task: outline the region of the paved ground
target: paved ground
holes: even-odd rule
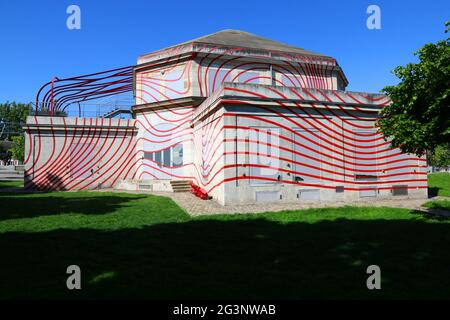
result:
[[[330,203],[324,202],[303,204],[297,203],[265,203],[246,205],[226,206],[222,206],[213,200],[202,200],[187,192],[174,193],[170,192],[144,192],[136,191],[140,193],[147,193],[156,195],[169,197],[189,214],[195,216],[195,215],[210,214],[241,213],[274,212],[288,210],[298,210],[311,208],[338,207],[347,205],[354,206],[381,206],[403,208],[420,211],[442,216],[450,217],[450,212],[444,210],[430,209],[422,206],[426,201],[442,199],[446,197],[435,197],[428,199],[403,199],[381,200],[374,201],[360,200],[352,202],[336,202]],[[117,190],[105,189],[104,191],[122,192]],[[123,191],[126,192],[133,192],[131,191]]]
[[[450,217],[450,212],[442,210],[430,209],[422,206],[425,202],[438,199],[438,197],[431,199],[415,199],[364,201],[327,203],[325,202],[304,204],[290,203],[265,203],[248,205],[222,206],[212,200],[202,200],[189,193],[161,193],[161,195],[168,196],[173,199],[176,203],[191,215],[208,214],[237,213],[274,212],[288,210],[296,210],[312,208],[337,207],[348,205],[353,206],[380,206],[404,208],[426,212]]]

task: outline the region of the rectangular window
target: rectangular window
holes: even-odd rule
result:
[[[153,156],[155,154],[152,152],[144,152],[144,158],[146,159],[153,160]]]
[[[170,167],[171,165],[171,150],[172,149],[168,148],[164,150],[163,151],[163,165],[166,167]]]
[[[179,166],[183,165],[183,144],[180,143],[172,147],[172,165],[175,166]]]
[[[154,155],[154,161],[159,165],[163,164],[162,163],[162,155],[161,151],[157,151],[159,152],[155,152]]]

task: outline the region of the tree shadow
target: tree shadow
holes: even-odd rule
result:
[[[431,198],[438,196],[440,188],[438,187],[428,187],[428,197]]]
[[[448,277],[450,233],[450,225],[446,223],[427,223],[420,219],[400,220],[338,220],[313,223],[296,222],[283,224],[263,219],[222,221],[214,220],[195,220],[187,222],[158,224],[136,229],[123,229],[112,231],[85,229],[30,233],[8,233],[0,235],[0,248],[4,280],[0,285],[0,297],[7,298],[180,298],[250,299],[351,298],[450,298],[450,277]],[[66,290],[66,267],[74,264],[80,266],[82,274],[82,290]],[[366,267],[374,264],[381,267],[382,290],[368,290]]]
[[[427,208],[424,210],[413,210],[409,213],[419,216],[427,220],[433,221],[450,221],[450,213],[449,211],[436,208]]]
[[[45,173],[46,179],[34,179],[30,176],[26,174],[24,176],[24,190],[30,192],[41,192],[62,191],[66,191],[67,189],[63,179],[58,175],[51,173]]]
[[[27,218],[73,213],[88,215],[100,215],[113,212],[119,208],[125,206],[128,202],[147,197],[144,195],[131,195],[127,196],[121,195],[110,195],[98,194],[85,192],[80,195],[79,193],[55,192],[49,192],[44,195],[40,192],[38,197],[33,197],[34,193],[28,193],[24,194],[16,193],[0,193],[0,204],[4,209],[0,213],[0,220]]]
[[[59,176],[51,173],[47,173],[46,176],[47,176],[47,180],[49,184],[49,189],[52,190],[65,191],[67,190],[64,181]]]

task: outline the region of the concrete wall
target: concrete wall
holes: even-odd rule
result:
[[[223,109],[211,114],[200,122],[197,122],[193,130],[193,160],[194,164],[193,168],[194,182],[208,192],[208,194],[221,204],[225,203],[224,183],[225,175],[225,159],[228,151],[225,147],[226,142],[224,139],[224,123]]]
[[[335,90],[344,90],[345,84],[333,65],[327,65],[284,63],[281,61],[276,62],[268,60],[259,60],[254,58],[250,60],[228,56],[221,57],[203,58],[200,57],[195,60],[199,69],[196,74],[193,74],[194,83],[197,83],[199,90],[195,95],[204,96],[209,96],[225,82],[234,83],[243,83],[269,85],[304,88],[315,88]]]
[[[27,118],[26,126],[25,155],[25,187],[30,189],[49,190],[75,190],[105,188],[110,187],[122,179],[126,179],[134,174],[136,139],[137,132],[134,120],[114,119],[93,119],[33,116]]]
[[[233,50],[225,50],[219,46],[205,51],[199,50],[196,55],[174,56],[150,65],[141,65],[136,69],[135,80],[136,105],[167,101],[191,96],[202,97],[208,97],[224,83],[247,83],[261,85],[271,85],[301,88],[311,88],[335,90],[344,90],[347,83],[335,60],[315,57],[310,57],[300,62],[292,60],[288,57],[275,59],[267,55],[249,55],[237,56],[233,55]]]
[[[405,190],[397,187],[406,187],[407,194],[394,197],[416,197],[423,198],[427,196],[426,160],[409,154],[401,154],[399,149],[390,149],[390,146],[376,130],[373,125],[377,117],[376,113],[364,113],[347,106],[345,111],[320,109],[309,104],[302,104],[302,108],[286,108],[274,106],[225,105],[225,149],[227,150],[225,175],[224,204],[248,204],[265,201],[278,202],[339,201],[365,199],[389,198]]]
[[[192,105],[178,108],[174,107],[155,110],[149,110],[136,113],[136,122],[139,127],[138,141],[136,153],[137,169],[136,174],[133,178],[140,180],[149,180],[153,179],[166,180],[191,180],[193,171],[192,130],[190,126],[190,121],[192,113]]]
[[[136,72],[135,83],[136,105],[176,99],[193,95],[193,85],[192,81],[193,77],[192,60],[179,62],[175,61],[167,65],[151,67],[151,68]]]

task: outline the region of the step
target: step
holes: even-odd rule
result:
[[[171,185],[189,185],[190,181],[186,180],[174,180],[170,181]]]
[[[176,193],[186,192],[190,192],[190,188],[186,189],[174,189],[173,192]]]
[[[192,187],[188,186],[172,186],[172,187],[174,190],[179,189],[189,189]]]

